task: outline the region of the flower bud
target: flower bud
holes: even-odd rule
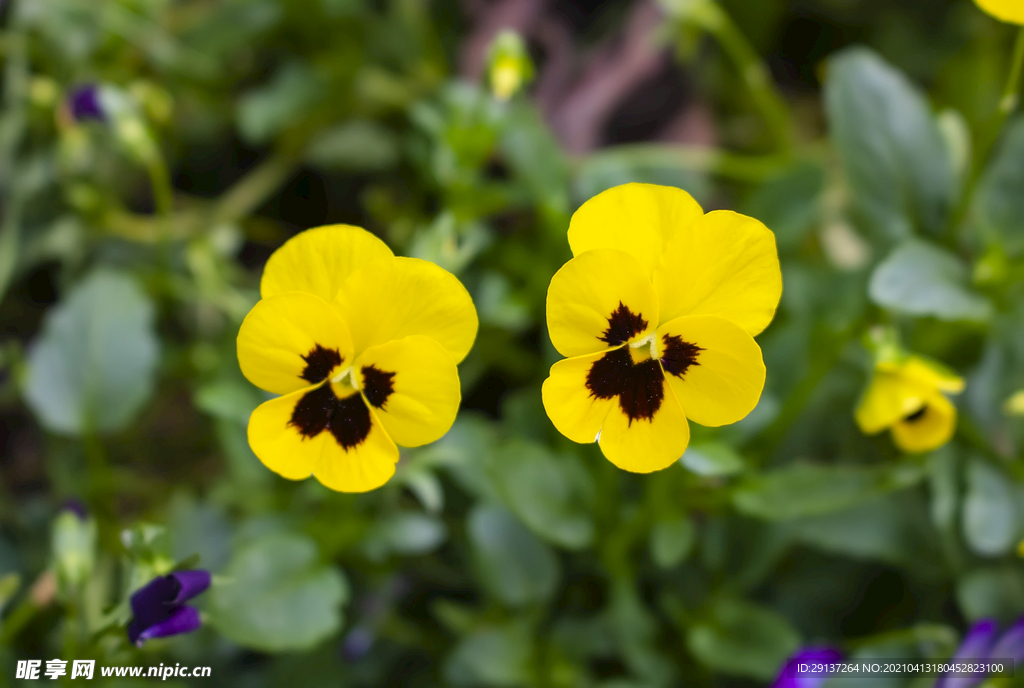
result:
[[[533,78],[533,66],[524,43],[518,34],[507,30],[501,32],[493,41],[489,50],[488,65],[488,75],[492,94],[498,101],[507,101],[527,84]]]

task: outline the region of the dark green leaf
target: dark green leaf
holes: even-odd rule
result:
[[[476,565],[483,585],[496,598],[510,605],[517,606],[540,603],[550,598],[554,592],[559,579],[559,563],[551,549],[502,507],[476,507],[468,516],[467,525],[468,534],[474,547]]]

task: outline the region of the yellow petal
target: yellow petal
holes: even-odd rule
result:
[[[606,417],[598,440],[604,456],[621,469],[637,473],[647,473],[663,469],[671,465],[681,457],[689,443],[689,431],[687,419],[670,385],[664,385],[663,390],[664,396],[658,408],[650,419],[632,419],[618,407],[613,407]]]
[[[648,278],[652,277],[661,257],[664,245],[672,236],[687,229],[704,215],[701,207],[688,193],[678,188],[648,184],[630,183],[607,190],[585,202],[572,217],[568,233],[569,243],[575,257],[593,249],[617,249],[630,254],[639,262]]]
[[[764,386],[766,372],[760,348],[751,335],[733,322],[714,316],[684,316],[671,321],[660,327],[657,332],[658,354],[667,379],[688,419],[702,425],[715,427],[736,422],[745,417],[756,406]]]
[[[567,262],[553,277],[549,286],[546,305],[548,332],[554,347],[565,356],[578,356],[597,352],[646,335],[655,328],[658,321],[658,303],[651,284],[639,263],[630,255],[615,249],[598,249],[583,253]]]
[[[987,13],[1002,21],[1015,24],[1024,25],[1024,3],[1019,0],[976,0],[979,7]]]
[[[929,395],[928,390],[896,373],[879,368],[875,373],[855,412],[855,419],[862,432],[866,434],[874,434],[892,426],[902,418],[919,410]]]
[[[363,492],[383,485],[394,473],[398,450],[358,394],[354,392],[343,399],[336,397],[330,383],[303,389],[264,403],[255,410],[250,418],[248,432],[250,445],[263,464],[285,478],[296,480],[315,475],[326,487],[343,492]]]
[[[356,353],[360,353],[371,347],[413,335],[423,335],[435,340],[445,349],[456,363],[460,362],[471,349],[478,327],[477,314],[469,293],[455,276],[435,264],[417,259],[400,257],[371,264],[353,273],[338,292],[335,303],[349,327]]]
[[[774,234],[757,220],[729,211],[712,211],[684,231],[677,232],[667,243],[653,280],[661,311],[661,321],[666,322],[682,315],[714,315],[732,321],[754,336],[762,331],[772,320],[782,292],[782,281]]]
[[[936,362],[913,354],[899,366],[899,373],[908,379],[916,382],[925,387],[931,388],[954,394],[962,392],[964,388],[964,380]]]
[[[572,441],[585,444],[595,442],[605,418],[618,401],[614,398],[601,399],[593,396],[587,386],[587,376],[595,362],[603,357],[604,352],[590,355],[565,359],[554,364],[542,387],[542,401],[547,414],[557,430]]]
[[[300,292],[289,292],[260,300],[243,320],[237,339],[237,353],[242,373],[254,384],[270,392],[285,394],[319,382],[352,363],[352,345],[348,330],[336,311],[326,302],[314,295]]]
[[[428,337],[416,335],[368,349],[355,361],[355,369],[363,396],[393,441],[401,446],[415,447],[437,440],[449,430],[456,417],[461,398],[457,366],[442,346]]]
[[[938,448],[950,440],[955,430],[957,413],[953,404],[940,393],[936,393],[929,397],[923,407],[915,413],[901,419],[892,426],[893,440],[899,448],[908,453],[922,453]]]
[[[288,240],[271,255],[265,266],[261,284],[261,294],[263,298],[290,291],[300,291],[316,295],[328,302],[333,300],[343,282],[356,270],[366,264],[394,256],[387,245],[371,233],[361,228],[348,225],[330,225],[307,230]]]

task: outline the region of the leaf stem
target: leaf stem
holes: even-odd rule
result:
[[[689,15],[697,24],[716,38],[737,69],[766,125],[778,151],[783,154],[788,154],[792,144],[790,133],[789,109],[771,79],[770,72],[761,58],[727,12],[715,2],[703,2]]]
[[[1000,112],[1003,117],[1007,116],[1017,107],[1019,100],[1019,86],[1021,74],[1024,67],[1024,27],[1020,28],[1017,35],[1010,71],[1000,103]]]

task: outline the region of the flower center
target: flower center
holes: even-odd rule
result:
[[[690,367],[697,364],[699,354],[703,349],[674,335],[662,334],[659,348],[659,337],[655,332],[632,343],[628,340],[646,330],[647,322],[640,316],[632,313],[620,302],[619,306],[608,318],[609,325],[602,340],[619,345],[629,342],[629,344],[608,352],[592,364],[585,381],[591,397],[601,399],[618,398],[620,408],[628,418],[630,426],[633,421],[650,420],[660,408],[664,398],[665,372],[682,378]]]
[[[337,350],[327,349],[317,344],[304,359],[307,363],[302,378],[315,383],[327,382],[301,396],[293,411],[287,426],[295,428],[304,439],[310,439],[325,431],[329,432],[346,451],[364,443],[372,428],[372,420],[367,402],[376,408],[383,408],[394,390],[395,373],[380,370],[374,366],[363,366],[358,372],[352,365],[327,379],[331,372],[339,367],[342,359]],[[322,373],[318,378],[309,378]]]
[[[904,417],[903,422],[914,423],[921,420],[925,415],[927,411],[927,405],[923,405],[920,409]]]

